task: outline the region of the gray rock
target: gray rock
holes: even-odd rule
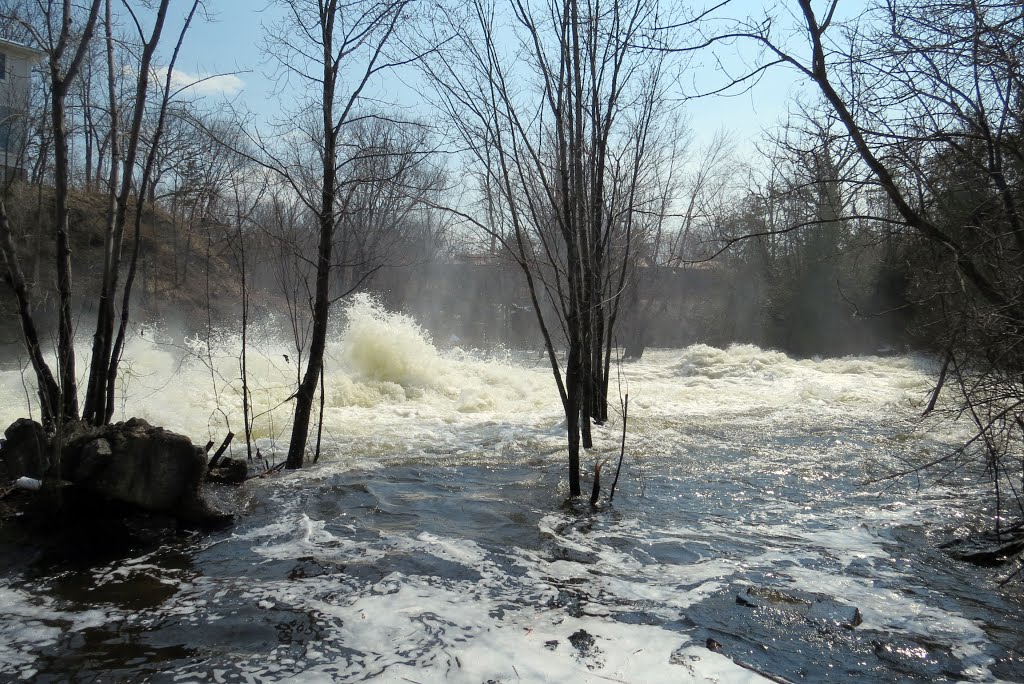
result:
[[[112,500],[133,505],[146,511],[169,515],[183,521],[203,524],[220,522],[229,517],[213,509],[200,497],[199,488],[207,473],[206,455],[186,437],[148,424],[145,420],[134,418],[123,423],[97,427],[79,422],[68,422],[60,429],[61,449],[60,476],[82,490]],[[7,440],[0,451],[0,457],[10,477],[45,477],[49,468],[45,455],[57,451],[39,424],[24,419],[15,422],[5,433]]]
[[[32,420],[23,418],[15,421],[4,432],[5,440],[0,449],[0,461],[2,461],[6,480],[15,480],[23,476],[40,479],[45,475],[50,465],[48,439],[44,428],[38,423]]]
[[[852,629],[862,623],[862,617],[858,607],[842,604],[830,599],[819,599],[810,605],[805,617],[811,620],[829,625],[837,625],[844,628]]]
[[[246,478],[248,474],[248,466],[245,460],[228,457],[222,457],[217,466],[209,469],[207,477],[209,481],[222,483],[235,484],[243,482]]]
[[[113,457],[113,452],[110,444],[105,438],[98,438],[87,443],[83,449],[79,460],[70,479],[77,482],[86,481],[108,468]]]
[[[65,464],[64,472],[71,475],[71,481],[96,493],[155,512],[174,512],[191,506],[198,498],[198,487],[207,472],[205,454],[186,437],[160,428],[151,427],[145,421],[134,419],[103,428],[101,437],[69,443],[67,453],[71,456]]]

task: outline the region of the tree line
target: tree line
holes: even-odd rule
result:
[[[29,185],[53,187],[53,209],[41,226],[13,225],[3,204],[3,252],[46,423],[110,421],[140,255],[140,227],[147,207],[170,215],[174,280],[186,281],[196,248],[225,258],[240,289],[240,322],[246,335],[253,287],[272,283],[288,313],[299,365],[288,467],[303,466],[323,380],[324,351],[334,304],[372,285],[383,269],[448,259],[459,253],[500,260],[518,271],[566,418],[570,493],[580,494],[581,451],[593,446],[592,427],[609,419],[609,383],[622,348],[639,355],[675,306],[662,275],[675,269],[724,273],[733,325],[720,327],[723,342],[756,338],[759,330],[793,353],[862,350],[878,340],[918,343],[947,360],[939,385],[972,420],[995,482],[1024,486],[1007,459],[1022,437],[1020,364],[1021,156],[1021,8],[1016,3],[925,0],[874,2],[850,12],[843,3],[796,0],[755,15],[736,2],[686,9],[659,0],[433,3],[417,0],[280,0],[278,18],[266,27],[263,50],[288,105],[277,123],[257,125],[237,112],[213,108],[171,78],[184,34],[205,11],[201,3],[31,3],[8,0],[2,10],[10,37],[42,50],[25,152]],[[689,99],[746,91],[765,70],[787,69],[812,86],[750,154],[723,131],[697,140],[685,117]],[[88,380],[77,388],[73,322],[77,296],[72,287],[68,206],[73,190],[105,196],[108,207]],[[52,242],[58,343],[54,369],[43,355],[32,291],[38,268],[25,275],[34,232]],[[412,72],[423,87],[416,118],[371,96]],[[704,76],[713,62],[743,65],[714,83]],[[854,325],[866,336],[862,346],[843,348]],[[968,461],[958,457],[942,463],[954,470]],[[173,35],[164,33],[168,14],[175,14]]]

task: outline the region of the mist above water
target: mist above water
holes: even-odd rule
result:
[[[394,418],[417,416],[447,422],[458,421],[467,414],[510,414],[523,417],[548,407],[551,396],[550,371],[517,368],[507,363],[508,353],[478,359],[471,350],[452,348],[443,353],[431,343],[429,335],[410,317],[384,310],[374,298],[358,295],[345,308],[335,334],[328,341],[325,366],[325,430],[340,439],[374,433],[376,425]],[[159,326],[142,330],[127,343],[115,420],[136,416],[188,435],[196,442],[219,438],[229,429],[243,434],[241,362],[242,338],[238,331],[216,330],[209,336],[178,337]],[[299,377],[301,357],[292,341],[284,339],[278,326],[268,322],[249,330],[247,355],[248,385],[255,417],[253,435],[263,446],[272,450],[290,432],[291,396]],[[0,422],[27,415],[27,397],[34,397],[30,374],[9,367],[0,372],[0,387],[5,399],[0,410]],[[487,418],[464,418],[467,423]]]
[[[439,347],[413,317],[385,310],[376,299],[361,294],[347,303],[326,349],[324,429],[327,445],[326,458],[348,454],[352,443],[371,445],[381,455],[418,448],[455,449],[464,432],[500,425],[544,439],[547,449],[560,449],[564,420],[546,356],[539,351],[482,351],[455,346]],[[635,444],[658,438],[648,431],[664,423],[706,431],[710,416],[737,426],[796,428],[806,420],[846,422],[875,419],[879,411],[914,409],[923,405],[935,370],[931,362],[919,357],[854,357],[795,360],[782,353],[745,344],[724,349],[697,344],[680,350],[649,350],[641,361],[625,363],[612,375],[612,405],[629,392],[632,410],[631,437]],[[185,434],[198,443],[219,439],[230,429],[241,437],[243,430],[241,363],[242,339],[238,332],[220,329],[207,336],[175,338],[174,332],[155,327],[140,330],[127,344],[115,421],[136,416]],[[253,416],[253,437],[266,455],[285,448],[291,420],[291,396],[299,377],[301,356],[273,323],[267,322],[249,328],[247,356],[248,384]],[[8,367],[0,372],[0,423],[26,415],[27,397],[34,397],[30,374]],[[616,446],[621,425],[614,414],[610,425],[596,433]],[[689,440],[683,429],[672,440]]]

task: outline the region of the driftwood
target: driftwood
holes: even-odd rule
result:
[[[600,494],[600,474],[603,467],[608,461],[607,459],[597,464],[596,463],[595,468],[592,492],[590,500],[591,505],[596,505]]]
[[[211,469],[217,467],[218,463],[234,437],[234,433],[229,431],[222,443],[209,462],[207,467]],[[210,447],[211,446],[207,446],[207,453]],[[208,444],[212,445],[212,441]]]
[[[628,406],[628,400],[629,396],[627,392],[624,397],[623,406],[623,414],[622,433],[619,458],[614,479],[609,494],[609,503],[613,500],[614,495],[618,480],[621,472],[621,468],[623,463],[627,428]]]

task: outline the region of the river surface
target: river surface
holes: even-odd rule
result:
[[[259,479],[214,495],[240,512],[235,525],[223,531],[172,540],[158,546],[37,554],[4,546],[0,572],[0,681],[65,682],[711,682],[802,681],[1024,681],[1020,586],[997,587],[1007,570],[974,567],[948,558],[936,545],[981,523],[987,499],[971,482],[939,486],[917,479],[864,485],[890,470],[941,455],[964,437],[962,427],[917,421],[936,369],[925,358],[885,356],[803,361],[751,346],[649,350],[639,362],[624,364],[612,396],[630,394],[625,464],[613,504],[568,503],[561,414],[550,371],[543,358],[436,349],[411,320],[358,300],[329,352],[322,461],[300,472]],[[241,427],[236,338],[168,345],[152,330],[132,342],[124,412],[188,434],[199,444]],[[295,358],[258,333],[249,360],[258,447],[272,458],[286,447],[289,391],[295,376]],[[0,418],[7,422],[25,413],[21,374],[10,369],[0,372]],[[596,461],[618,456],[622,424],[617,416],[595,431],[596,449],[585,458],[588,474]]]

